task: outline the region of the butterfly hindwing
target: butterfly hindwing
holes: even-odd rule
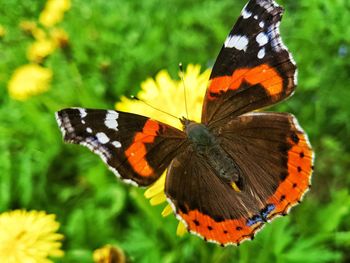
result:
[[[94,152],[99,155],[112,171],[119,177],[130,183],[135,183],[142,186],[151,184],[162,174],[172,159],[176,154],[177,150],[185,141],[185,137],[184,133],[170,126],[140,115],[110,110],[102,110],[78,108],[68,108],[57,112],[56,117],[63,134],[66,142],[84,145]]]
[[[208,160],[189,147],[172,161],[168,170],[165,189],[168,199],[179,218],[185,222],[188,230],[201,236],[207,240],[224,245],[233,244],[240,244],[243,240],[252,238],[257,231],[263,227],[266,222],[278,216],[288,213],[290,208],[300,202],[302,197],[309,188],[313,162],[313,153],[307,137],[292,114],[280,113],[248,113],[234,119],[212,131],[217,138],[217,142],[233,160],[241,173],[242,181],[239,185],[240,189],[235,189],[218,175],[209,164]]]
[[[296,119],[293,115],[286,113],[274,113],[266,112],[264,113],[251,113],[245,114],[228,122],[214,132],[221,138],[221,144],[224,149],[239,166],[244,174],[246,188],[244,191],[252,193],[252,198],[254,202],[263,204],[263,206],[272,205],[273,207],[266,219],[270,220],[275,216],[288,213],[289,209],[300,202],[303,196],[308,190],[311,183],[311,177],[313,170],[313,161],[314,155],[307,136],[298,123]]]
[[[202,118],[203,123],[211,125],[219,125],[220,121],[228,117],[234,117],[247,112],[269,106],[291,95],[295,88],[296,84],[296,67],[293,59],[280,38],[279,27],[283,12],[283,8],[279,6],[272,0],[250,0],[243,10],[241,15],[226,39],[213,68],[203,107]]]
[[[219,178],[208,164],[206,160],[193,151],[189,148],[173,160],[168,170],[166,179],[165,190],[168,200],[172,206],[174,211],[179,219],[183,221],[190,232],[198,235],[208,241],[223,245],[238,244],[245,240],[253,237],[255,232],[259,230],[263,225],[260,221],[253,225],[248,225],[247,221],[257,213],[259,213],[259,209],[252,202],[250,206],[242,206],[241,203],[249,203],[249,200],[244,193],[238,193],[229,185],[225,183]]]

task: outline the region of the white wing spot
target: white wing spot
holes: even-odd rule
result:
[[[89,127],[87,129],[86,127],[86,131],[89,133],[92,133],[92,129]]]
[[[272,48],[277,52],[281,52],[283,49],[287,49],[282,42],[279,35],[279,26],[280,22],[278,22],[275,26],[273,25],[268,28],[268,33],[272,43],[271,44]]]
[[[265,56],[265,48],[261,48],[258,53],[257,57],[260,59],[263,59]]]
[[[100,132],[96,134],[96,136],[99,142],[103,144],[105,144],[109,142],[110,140],[108,136],[104,133],[102,132]]]
[[[118,141],[113,141],[111,144],[115,147],[117,148],[121,148],[121,143]]]
[[[256,14],[254,17],[255,20],[258,20],[258,16]]]
[[[271,9],[270,11],[271,6],[267,6],[265,1],[258,1],[258,5],[265,9],[266,10],[270,13]],[[279,7],[279,5],[274,1],[271,2],[272,6],[277,7]]]
[[[85,109],[81,108],[76,108],[78,109],[80,113],[80,117],[83,118],[85,118],[87,115],[87,113]]]
[[[262,20],[259,24],[260,27],[263,28],[264,28],[265,24]]]
[[[118,131],[118,124],[117,120],[119,116],[118,112],[109,110],[108,112],[107,110],[106,118],[104,122],[104,123],[108,128],[113,129],[117,131]]]
[[[267,44],[268,42],[268,36],[263,32],[262,32],[258,34],[256,38],[256,40],[259,45],[259,46],[263,46]]]
[[[247,10],[246,7],[242,10],[242,15],[244,19],[246,19],[250,17],[251,17],[252,13]]]
[[[246,51],[247,50],[249,41],[247,37],[245,36],[233,35],[229,35],[225,41],[224,46],[227,48],[235,48],[238,50],[242,50]]]

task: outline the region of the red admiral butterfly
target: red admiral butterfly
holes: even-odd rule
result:
[[[226,39],[212,70],[203,105],[201,124],[182,117],[183,131],[144,116],[119,111],[76,108],[70,108],[59,111],[56,116],[66,142],[85,145],[99,155],[113,172],[127,182],[142,186],[148,186],[157,180],[167,168],[165,193],[178,219],[183,221],[190,232],[197,234],[205,239],[222,245],[239,244],[244,240],[253,238],[255,233],[267,222],[281,215],[287,214],[291,207],[299,203],[309,187],[313,166],[313,153],[307,137],[294,116],[287,113],[253,112],[258,109],[273,105],[292,95],[296,86],[297,78],[296,64],[280,38],[279,27],[283,11],[273,0],[250,0],[243,10],[241,15]]]

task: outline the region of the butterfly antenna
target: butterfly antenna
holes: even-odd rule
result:
[[[186,89],[184,78],[184,75],[183,66],[181,62],[179,63],[180,77],[181,78],[183,85],[184,99],[185,105],[186,115],[187,119],[189,119],[188,112],[187,102]]]
[[[131,99],[143,102],[146,105],[157,111],[161,112],[178,120],[180,120],[180,118],[175,116],[176,115],[174,115],[162,110],[155,107],[143,100],[133,95],[129,96],[131,97]]]

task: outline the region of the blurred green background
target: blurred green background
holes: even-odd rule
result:
[[[281,33],[299,67],[299,85],[294,97],[272,109],[294,113],[308,134],[316,153],[316,159],[312,190],[306,195],[302,204],[293,209],[289,216],[277,219],[262,230],[253,242],[245,242],[239,247],[222,248],[191,235],[175,236],[177,221],[172,215],[164,219],[160,214],[163,207],[152,207],[143,195],[144,190],[125,185],[117,180],[96,156],[81,146],[63,144],[53,113],[63,107],[78,106],[113,109],[120,96],[138,93],[141,81],[155,75],[160,69],[166,69],[177,79],[178,62],[200,64],[203,69],[212,66],[224,40],[244,5],[245,0],[166,0],[92,1],[74,0],[62,19],[53,26],[46,27],[37,22],[46,2],[41,0],[0,0],[0,212],[20,208],[44,210],[56,214],[61,225],[60,232],[66,236],[63,245],[65,256],[56,262],[92,262],[92,251],[108,243],[120,246],[132,262],[350,262],[350,84],[350,2],[346,0],[278,1],[286,10],[281,26]],[[51,70],[53,75],[47,92],[21,100],[9,95],[8,84],[16,69],[23,65],[28,64],[30,60]],[[24,21],[32,21],[46,33],[57,27],[67,33],[59,35],[56,48],[42,57],[28,58],[28,49],[36,40],[33,25]]]

